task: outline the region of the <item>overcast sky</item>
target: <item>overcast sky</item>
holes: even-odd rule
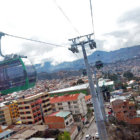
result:
[[[35,64],[42,63],[42,64],[46,61],[51,61],[52,64],[58,64],[65,61],[72,61],[83,56],[80,54],[74,55],[67,49],[69,45],[68,39],[75,37],[80,35],[73,29],[74,26],[79,32],[81,36],[92,32],[92,27],[90,13],[89,4],[89,0],[0,0],[0,31],[10,34],[24,37],[39,40],[56,44],[61,44],[66,47],[59,47],[49,46],[42,44],[27,41],[5,36],[2,39],[2,50],[4,54],[17,53],[28,56],[29,59]],[[140,0],[92,0],[94,20],[95,39],[97,43],[98,50],[102,50],[109,51],[118,49],[124,47],[140,44],[139,37],[140,39]],[[71,24],[69,23],[57,6],[58,5],[61,7],[71,22]]]

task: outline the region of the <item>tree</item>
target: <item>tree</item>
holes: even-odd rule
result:
[[[58,140],[71,140],[69,132],[63,131],[65,132],[58,135]]]
[[[105,73],[104,76],[104,78],[107,78],[113,81],[117,81],[118,79],[118,75],[116,74],[112,74],[108,72],[109,73]]]
[[[132,73],[128,71],[126,72],[124,72],[123,77],[127,78],[128,80],[132,80],[134,77],[133,73]]]

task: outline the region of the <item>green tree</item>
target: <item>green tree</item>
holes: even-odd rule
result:
[[[118,79],[118,75],[116,74],[112,74],[108,72],[109,73],[105,73],[104,76],[104,78],[107,78],[113,81],[117,81]]]
[[[58,135],[58,140],[71,140],[69,132],[63,131],[65,132]]]
[[[127,78],[128,80],[132,80],[134,77],[133,73],[132,73],[128,71],[126,72],[124,72],[123,77]]]

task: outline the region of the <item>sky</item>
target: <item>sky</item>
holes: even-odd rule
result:
[[[8,54],[12,53],[21,54],[26,56],[30,59],[33,64],[44,64],[44,62],[50,61],[52,65],[56,65],[65,61],[73,61],[82,57],[82,51],[78,54],[74,54],[68,50],[71,42],[68,41],[68,39],[76,37],[82,35],[88,34],[93,32],[89,4],[89,0],[0,0],[0,31],[13,35],[19,36],[23,37],[60,45],[60,47],[56,46],[48,46],[48,45],[19,39],[7,36],[2,37],[1,45],[3,54]],[[140,0],[92,0],[95,40],[97,44],[97,50],[107,51],[111,51],[116,50],[122,48],[140,44],[139,37],[140,39]],[[64,11],[69,20],[67,20],[58,7],[58,6]],[[89,50],[89,47],[87,45],[87,51],[90,55],[94,50]],[[78,30],[78,33],[74,30]]]

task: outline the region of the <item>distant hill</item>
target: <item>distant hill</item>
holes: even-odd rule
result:
[[[126,48],[122,48],[118,50],[108,52],[104,51],[96,51],[90,55],[88,57],[89,63],[94,64],[98,59],[99,61],[99,59],[105,63],[111,63],[122,60],[125,60],[139,56],[140,56],[140,45],[136,46]],[[47,62],[43,65],[45,66],[38,65],[40,64],[36,65],[36,68],[38,73],[43,72],[56,72],[62,70],[76,70],[80,69],[84,67],[84,63],[83,59],[81,59],[71,62],[64,62],[58,65],[53,66],[50,62]]]

